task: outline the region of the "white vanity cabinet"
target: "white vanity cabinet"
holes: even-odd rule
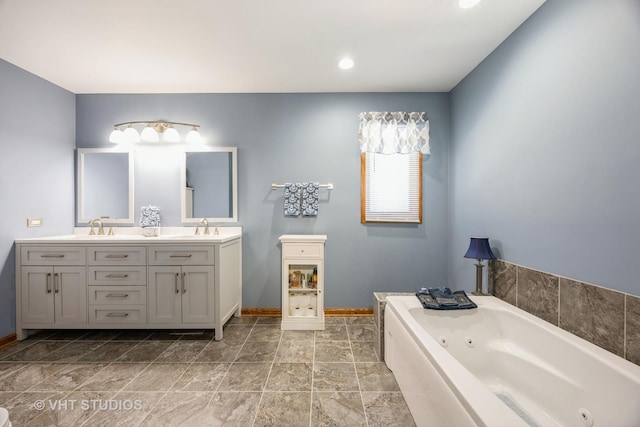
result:
[[[282,247],[282,315],[281,330],[324,330],[324,246],[327,235],[282,235],[280,239]]]
[[[240,316],[242,291],[242,235],[238,232],[229,236],[202,236],[187,238],[173,237],[133,238],[60,236],[59,237],[16,240],[16,334],[19,341],[26,338],[30,330],[45,329],[215,329],[215,340],[222,340],[224,323],[232,316]]]

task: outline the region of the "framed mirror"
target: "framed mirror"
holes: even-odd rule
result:
[[[237,222],[237,147],[203,147],[196,150],[185,150],[181,167],[181,217],[183,223],[198,223],[204,218],[213,223]]]
[[[134,209],[133,154],[132,150],[92,148],[78,148],[77,153],[77,224],[88,223],[91,219],[100,217],[107,224],[134,224]]]

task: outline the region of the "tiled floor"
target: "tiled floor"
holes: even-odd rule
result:
[[[200,426],[228,425],[243,426],[413,426],[414,422],[392,374],[383,363],[377,362],[374,353],[374,326],[372,317],[347,317],[343,318],[327,318],[325,331],[280,331],[279,318],[234,318],[225,326],[224,339],[216,342],[209,331],[202,333],[135,331],[63,331],[43,332],[0,351],[0,406],[7,408],[14,426],[175,426],[179,425]]]

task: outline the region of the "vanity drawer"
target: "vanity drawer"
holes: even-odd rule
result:
[[[41,246],[22,246],[20,254],[22,265],[85,265],[85,248],[82,246]]]
[[[306,244],[302,243],[298,244],[294,243],[288,243],[285,245],[283,245],[283,258],[323,258],[323,245],[315,244]]]
[[[87,247],[87,261],[88,265],[146,265],[146,247],[134,247],[124,246],[122,247]]]
[[[182,246],[158,246],[149,248],[149,265],[214,265],[214,249],[213,245],[207,246],[191,246],[186,245]]]
[[[134,286],[89,286],[89,305],[110,305],[112,306],[119,305],[146,305],[146,287]]]
[[[112,306],[97,306],[89,305],[89,324],[142,324],[146,323],[146,305],[134,305],[125,307],[116,305]]]
[[[146,286],[147,282],[147,270],[145,266],[135,267],[122,266],[122,267],[101,266],[87,267],[87,283],[89,286],[104,285],[110,286],[111,285]]]

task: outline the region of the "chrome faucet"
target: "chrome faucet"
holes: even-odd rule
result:
[[[207,218],[204,218],[199,222],[205,226],[203,234],[205,235],[209,235],[210,233],[209,228],[209,224]]]
[[[96,235],[95,231],[94,230],[94,223],[96,223],[97,222],[99,226],[97,235],[105,235],[104,227],[101,218],[94,218],[89,221],[91,228],[89,235]]]

